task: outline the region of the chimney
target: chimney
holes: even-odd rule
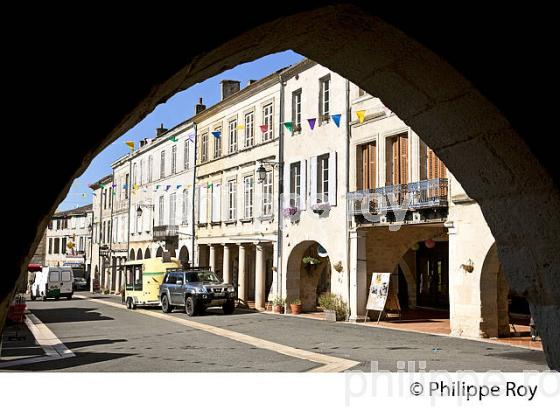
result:
[[[240,90],[240,81],[230,80],[222,80],[220,84],[221,84],[221,99],[222,101]]]
[[[162,135],[163,134],[169,130],[163,127],[163,123],[161,123],[160,127],[156,129],[156,137],[158,137]]]
[[[195,115],[205,110],[206,108],[206,107],[203,103],[203,101],[202,97],[200,97],[198,102],[195,106]]]

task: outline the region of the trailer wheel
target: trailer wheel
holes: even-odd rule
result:
[[[135,305],[132,298],[130,296],[128,299],[127,297],[127,301],[126,303],[127,309],[135,309],[136,306]]]
[[[169,302],[167,295],[163,295],[161,300],[161,304],[163,312],[166,313],[170,313],[173,309],[173,307]]]

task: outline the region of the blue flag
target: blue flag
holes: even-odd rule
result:
[[[214,131],[213,130],[212,135],[217,138],[221,138],[221,131]]]
[[[331,117],[333,121],[336,125],[338,127],[340,127],[340,122],[341,114],[333,114],[335,115],[331,115]]]

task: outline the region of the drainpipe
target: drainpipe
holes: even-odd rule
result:
[[[109,233],[109,259],[110,273],[111,271],[110,277],[110,281],[111,285],[115,285],[112,282],[113,278],[113,274],[112,253],[112,242],[113,220],[113,209],[114,203],[113,199],[114,195],[114,190],[116,185],[115,182],[115,174],[113,168],[113,174],[111,184],[111,191],[110,189],[111,195],[109,199],[111,206],[111,213],[109,225],[110,226]]]
[[[284,192],[283,180],[284,168],[284,143],[283,139],[284,135],[283,129],[284,111],[284,84],[282,74],[279,74],[280,84],[279,115],[279,145],[278,164],[279,170],[278,175],[278,211],[277,209],[278,216],[277,239],[277,264],[276,268],[277,284],[277,290],[276,294],[283,298],[282,292],[283,288],[282,283],[282,217],[282,196]]]
[[[350,171],[349,167],[350,163],[349,158],[350,150],[351,120],[350,93],[350,84],[349,80],[346,80],[345,88],[346,94],[345,98],[346,108],[346,142],[345,165],[346,174],[345,189],[345,213],[346,235],[347,239],[346,244],[346,259],[347,273],[346,278],[347,284],[347,288],[348,318],[351,314],[350,310],[351,288],[350,276],[351,272],[350,265],[350,229],[349,212],[347,200],[347,194],[349,191],[349,179]]]
[[[130,253],[130,247],[131,225],[131,219],[130,215],[131,211],[132,181],[132,160],[131,162],[133,151],[129,155],[129,176],[127,188],[128,196],[127,221],[128,222],[127,249],[126,260],[128,260]]]
[[[105,188],[101,188],[101,194],[99,198],[100,199],[99,210],[99,220],[98,233],[99,237],[98,248],[98,260],[99,280],[99,285],[101,288],[101,252],[100,252],[102,232],[102,216],[103,194],[103,189]],[[91,290],[93,293],[93,280],[91,283]]]
[[[195,209],[196,181],[197,159],[197,124],[193,122],[194,126],[194,160],[193,167],[192,190],[192,198],[191,203],[192,201],[191,218],[191,230],[192,238],[191,236],[192,244],[192,256],[191,258],[192,262],[191,266],[194,266],[194,261],[196,260],[195,255],[196,257],[195,242]],[[199,263],[200,266],[200,260]]]

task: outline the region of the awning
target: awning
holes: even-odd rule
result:
[[[28,271],[31,272],[35,272],[42,271],[42,266],[39,264],[29,264],[28,267]]]

